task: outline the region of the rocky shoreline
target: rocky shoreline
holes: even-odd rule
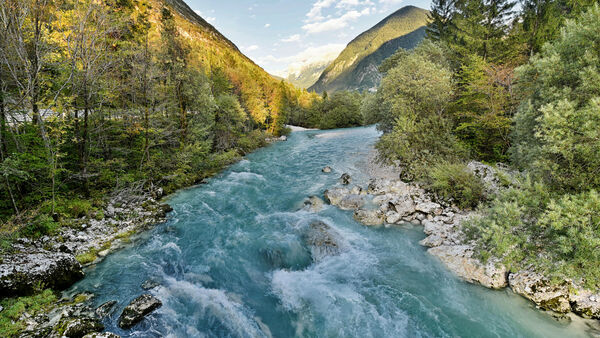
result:
[[[344,210],[354,210],[354,219],[367,226],[390,226],[411,223],[423,226],[423,231],[428,236],[419,243],[428,248],[428,253],[436,257],[450,270],[465,281],[493,289],[502,289],[508,287],[514,292],[530,300],[540,309],[549,311],[557,317],[563,317],[570,312],[587,319],[600,319],[600,295],[584,289],[567,280],[557,284],[533,270],[511,271],[496,258],[490,258],[485,264],[476,256],[475,243],[466,240],[461,223],[477,214],[473,211],[461,210],[455,206],[446,204],[416,184],[409,184],[399,179],[400,175],[394,168],[378,164],[374,157],[365,162],[367,167],[361,169],[370,179],[367,187],[351,186],[347,176],[340,177],[340,185],[327,190],[324,195],[327,202]],[[473,161],[468,167],[476,175],[481,178],[489,191],[497,191],[500,181],[497,175],[499,169],[504,171],[503,175],[510,174],[503,168],[498,169]]]
[[[58,291],[65,290],[85,276],[84,268],[98,263],[111,253],[131,243],[131,237],[165,221],[167,213],[172,210],[169,205],[160,202],[164,191],[160,188],[145,190],[139,189],[122,191],[109,199],[102,213],[104,217],[100,220],[86,217],[69,221],[69,226],[62,227],[56,235],[43,237],[37,240],[18,239],[10,251],[0,256],[0,297],[12,297],[33,295],[42,288]],[[80,294],[70,299],[61,299],[46,313],[35,316],[25,313],[19,321],[24,323],[26,328],[19,336],[24,337],[82,337],[92,333],[94,337],[118,337],[111,333],[100,333],[105,329],[101,322],[108,306],[105,304],[98,309],[92,309],[86,303],[94,295]]]

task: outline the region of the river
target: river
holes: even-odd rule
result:
[[[493,291],[458,280],[417,243],[424,237],[421,227],[408,225],[386,228],[369,228],[354,222],[351,211],[342,211],[330,206],[317,214],[299,210],[308,195],[322,195],[325,189],[336,184],[341,173],[349,172],[356,182],[366,184],[366,179],[358,168],[379,135],[373,127],[343,130],[294,132],[287,142],[280,142],[259,150],[202,185],[181,191],[170,197],[168,202],[174,209],[167,221],[137,238],[131,246],[111,255],[98,265],[88,270],[86,278],[74,286],[68,293],[87,291],[95,294],[94,306],[110,300],[118,300],[116,310],[105,322],[107,330],[128,337],[425,337],[589,337],[584,321],[562,323],[535,309],[529,302],[507,290]],[[133,299],[142,294],[141,284],[150,278],[162,285],[151,291],[164,305],[131,330],[121,330],[116,325],[121,310]],[[341,254],[314,263],[302,237],[310,222],[318,219],[331,226],[340,236]],[[322,173],[321,169],[329,164],[334,170],[329,174]]]

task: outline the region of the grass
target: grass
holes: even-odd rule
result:
[[[57,298],[53,291],[49,289],[47,289],[35,295],[26,297],[11,298],[0,300],[0,305],[5,309],[0,312],[0,337],[15,337],[23,331],[26,326],[23,320],[21,320],[22,316],[26,313],[32,316],[49,311],[54,305],[57,299]]]

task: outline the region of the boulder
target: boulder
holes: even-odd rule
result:
[[[550,281],[541,275],[530,271],[520,271],[509,275],[509,284],[514,292],[532,301],[543,309],[554,311],[560,313],[567,313],[571,311],[571,307],[569,299],[569,284],[565,282],[559,285],[550,283]]]
[[[595,294],[591,291],[578,288],[572,288],[569,296],[572,307],[573,312],[577,313],[583,317],[588,318],[600,319],[600,294]]]
[[[385,217],[383,213],[379,210],[367,210],[359,209],[354,212],[354,219],[361,223],[365,225],[372,226],[380,225],[384,223]]]
[[[359,195],[351,194],[352,195],[348,195],[341,199],[338,205],[339,208],[345,210],[354,210],[358,209],[363,206],[364,206],[365,202],[365,201],[364,197]]]
[[[85,335],[83,338],[120,338],[120,336],[110,332],[103,332],[101,333],[93,333]]]
[[[443,245],[428,249],[429,253],[437,257],[452,271],[457,275],[468,282],[473,283],[478,283],[488,288],[499,289],[507,286],[507,271],[505,266],[491,261],[485,265],[473,257],[473,251],[471,247],[467,245],[458,245],[452,246],[446,245]]]
[[[416,205],[415,210],[429,215],[441,215],[443,211],[443,208],[439,204],[432,202],[423,202]]]
[[[345,173],[340,177],[341,183],[345,185],[349,185],[352,181],[352,180],[351,176],[347,173]]]
[[[306,200],[304,202],[304,208],[309,211],[312,212],[318,212],[322,210],[324,205],[324,201],[318,197],[316,196],[311,196]]]
[[[81,317],[79,318],[70,318],[60,324],[63,337],[76,338],[80,338],[92,333],[96,333],[100,332],[104,329],[104,325],[97,319],[89,317]]]
[[[12,297],[33,294],[38,285],[43,285],[47,288],[62,290],[67,288],[77,281],[84,277],[84,273],[80,264],[72,254],[60,252],[36,251],[38,252],[12,254],[2,257],[0,265],[0,297]]]
[[[386,222],[389,224],[395,224],[401,220],[401,215],[398,213],[394,211],[388,211],[386,214]]]
[[[143,282],[141,286],[142,289],[147,290],[153,289],[161,285],[157,282],[153,280],[147,280]]]
[[[427,247],[432,248],[440,246],[444,243],[444,239],[438,235],[433,234],[427,237],[419,242],[420,245]]]
[[[95,312],[98,317],[102,318],[106,317],[112,313],[114,309],[114,307],[117,303],[117,301],[113,300],[104,303],[97,308],[96,308]]]
[[[338,233],[328,225],[326,223],[319,221],[315,221],[310,224],[304,236],[304,240],[306,244],[310,249],[313,261],[317,262],[328,256],[338,255],[341,251],[340,245],[338,240],[340,237]]]
[[[346,196],[350,194],[350,190],[343,188],[332,188],[334,189],[329,189],[325,191],[324,195],[327,202],[332,205],[338,205],[341,200]]]
[[[161,301],[149,294],[143,294],[135,299],[127,306],[125,308],[120,316],[118,324],[120,328],[126,329],[130,328],[142,320],[146,316],[155,310],[162,306]]]
[[[389,202],[389,209],[393,210],[399,214],[401,218],[414,214],[416,211],[416,207],[414,202],[412,198],[408,196],[400,196],[395,198]]]
[[[369,182],[369,184],[367,190],[368,194],[375,195],[383,195],[387,193],[390,189],[391,183],[389,180],[379,179],[374,179]]]
[[[322,171],[324,173],[331,173],[332,171],[331,167],[327,166],[323,168]]]

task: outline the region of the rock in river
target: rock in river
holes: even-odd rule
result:
[[[354,218],[359,222],[365,225],[371,226],[380,225],[384,223],[385,219],[385,215],[379,210],[364,210],[360,209],[355,211]]]
[[[126,329],[130,328],[139,322],[147,315],[162,306],[161,301],[149,294],[143,294],[137,298],[132,301],[123,311],[119,319],[119,327]]]
[[[323,168],[322,171],[324,173],[331,173],[332,171],[331,167],[327,166]]]
[[[322,210],[323,208],[324,202],[319,197],[315,196],[311,196],[306,200],[304,202],[304,208],[309,211],[312,212],[318,212]]]
[[[347,185],[348,185],[352,182],[352,178],[351,177],[348,173],[345,173],[340,177],[342,184]]]
[[[315,221],[310,224],[308,229],[304,236],[305,243],[310,249],[313,261],[319,261],[325,257],[337,255],[340,253],[340,245],[338,241],[339,235],[328,225],[320,221]]]
[[[350,194],[349,190],[345,188],[334,188],[332,189],[326,190],[324,194],[326,201],[332,205],[338,205],[341,200],[346,196]]]
[[[41,284],[48,288],[59,290],[67,288],[84,276],[80,263],[70,254],[59,252],[37,251],[39,252],[13,254],[2,258],[0,266],[0,297],[28,295],[33,293],[36,287]]]

